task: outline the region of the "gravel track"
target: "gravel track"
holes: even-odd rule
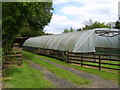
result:
[[[111,80],[104,79],[96,75],[92,74],[82,71],[78,70],[68,67],[58,64],[57,64],[42,57],[36,56],[36,57],[46,61],[49,63],[53,64],[59,67],[69,71],[83,78],[88,79],[94,81],[92,85],[82,85],[78,87],[92,88],[118,88],[118,84],[113,83],[113,81]]]
[[[30,67],[37,69],[41,71],[45,74],[45,77],[46,79],[51,81],[56,87],[57,88],[79,88],[76,86],[72,83],[67,80],[57,77],[57,76],[44,68],[37,64],[36,64],[33,62],[29,60],[26,60],[30,63]]]

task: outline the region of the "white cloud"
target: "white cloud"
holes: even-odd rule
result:
[[[94,21],[106,22],[107,23],[113,21],[117,21],[118,17],[118,1],[120,0],[91,0],[93,1],[89,0],[53,0],[55,5],[61,4],[62,9],[58,12],[63,13],[62,15],[58,14],[59,13],[53,14],[53,16],[51,22],[48,27],[47,25],[45,28],[46,31],[47,29],[47,32],[51,33],[55,32],[53,33],[61,33],[63,29],[72,27],[76,29],[81,27],[83,26],[82,23],[86,20],[92,19]],[[74,18],[74,21],[73,19],[71,20],[70,16]],[[71,4],[66,4],[69,3],[74,3],[73,5]],[[62,5],[63,3],[64,5],[63,7]],[[80,7],[79,5],[80,3]]]
[[[59,4],[66,3],[66,0],[53,0],[53,4]]]
[[[80,21],[74,21],[68,20],[66,16],[62,16],[54,14],[53,15],[53,16],[51,20],[51,23],[47,26],[46,26],[44,30],[47,30],[47,33],[53,33],[53,32],[57,34],[62,32],[64,28],[65,29],[69,29],[71,27],[75,29],[80,28],[82,25],[78,22]]]
[[[61,10],[64,14],[74,16],[72,17],[76,17],[80,19],[81,20],[92,19],[96,20],[97,19],[102,22],[104,22],[113,20],[117,20],[118,12],[118,1],[120,0],[116,1],[118,0],[103,0],[105,1],[98,0],[94,1],[96,0],[92,0],[95,2],[90,2],[90,0],[82,0],[82,1],[81,0],[77,0],[77,1],[81,1],[82,3],[84,3],[84,6],[81,7],[73,5],[68,6],[64,6]]]
[[[53,0],[53,4],[59,4],[72,3],[78,3],[91,4],[97,3],[101,4],[106,3],[112,3],[120,1],[118,0],[91,0],[93,1],[89,0]]]
[[[57,22],[62,21],[66,20],[67,17],[66,16],[62,16],[54,14],[53,14],[52,18],[52,22],[55,21],[59,21]]]
[[[83,17],[84,16],[91,17],[95,15],[95,16],[98,15],[98,16],[107,14],[111,15],[112,14],[117,14],[118,13],[117,10],[117,3],[115,3],[113,4],[112,2],[107,4],[103,3],[102,4],[96,3],[90,3],[92,4],[85,3],[87,4],[81,7],[75,6],[76,5],[72,6],[74,5],[66,6],[64,6],[61,10],[64,14],[69,15],[76,17],[78,16]]]

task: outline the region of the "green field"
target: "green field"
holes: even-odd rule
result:
[[[29,59],[43,67],[44,67],[48,70],[52,72],[58,76],[58,77],[69,80],[69,81],[74,83],[78,85],[90,84],[92,81],[82,78],[71,72],[56,66],[47,62],[36,57],[33,57],[36,55],[31,53],[25,52],[23,52],[23,56],[27,56],[28,59],[29,57]],[[69,74],[70,77],[68,77]]]
[[[31,53],[31,54],[34,58],[34,55],[41,57],[43,57],[49,60],[62,65],[73,68],[78,70],[85,71],[89,73],[91,73],[99,76],[105,79],[110,79],[118,82],[118,74],[116,73],[108,72],[95,69],[88,68],[74,65],[66,63],[67,62],[62,61],[52,58],[44,56],[38,55]],[[24,54],[28,57],[29,56],[27,51],[23,51],[23,55]],[[30,54],[30,53],[29,52],[29,54]]]
[[[5,69],[3,71],[3,80],[5,84],[5,88],[55,88],[55,85],[50,81],[45,79],[44,74],[43,72],[30,67],[28,62],[25,60],[29,60],[28,59],[41,66],[45,68],[49,71],[53,73],[59,77],[67,80],[77,85],[82,85],[91,84],[92,82],[92,81],[85,79],[71,72],[56,66],[56,65],[51,64],[44,60],[40,59],[34,56],[44,57],[42,58],[44,58],[51,61],[64,66],[76,69],[82,71],[83,71],[94,74],[106,79],[115,80],[113,81],[118,82],[118,74],[116,73],[109,72],[97,70],[98,69],[94,69],[78,66],[74,65],[66,63],[67,62],[62,61],[52,58],[44,56],[38,55],[25,51],[23,51],[23,65],[19,67],[20,66],[15,66],[11,68]],[[68,75],[70,76],[72,77],[68,77]]]
[[[44,74],[38,70],[37,70],[33,68],[29,67],[28,63],[24,58],[23,60],[23,65],[20,67],[15,67],[7,69],[4,70],[3,73],[4,74],[3,81],[5,84],[5,88],[54,88],[55,86],[49,81],[44,78]]]

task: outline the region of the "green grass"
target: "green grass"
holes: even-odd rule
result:
[[[21,67],[17,67],[6,69],[3,71],[4,75],[3,80],[6,84],[6,88],[54,88],[54,85],[49,81],[44,78],[44,74],[38,70],[35,69],[28,66],[28,62],[24,60],[23,61],[23,66]]]
[[[107,67],[114,68],[118,68],[116,69],[120,68],[119,66],[110,65],[102,64],[102,66]],[[119,62],[117,61],[103,61],[106,63],[115,64],[119,64]]]
[[[108,72],[100,70],[88,68],[74,65],[70,64],[67,63],[56,59],[44,56],[38,55],[37,56],[43,57],[49,60],[62,65],[73,68],[78,70],[83,71],[97,75],[101,77],[101,78],[113,80],[117,82],[118,82],[118,74],[116,73]],[[35,55],[37,54],[33,54],[31,55]],[[25,52],[27,53],[26,50]],[[28,56],[29,56],[29,55],[28,54]]]
[[[29,58],[29,59],[43,67],[44,67],[48,70],[52,72],[58,76],[58,77],[66,79],[74,83],[75,84],[79,85],[83,85],[92,83],[92,81],[82,78],[79,76],[71,72],[56,66],[47,62],[36,57],[35,58],[35,54],[26,52],[23,52],[23,56],[25,56]]]
[[[89,68],[78,66],[66,63],[67,62],[63,62],[49,57],[41,56],[39,57],[43,57],[47,59],[62,65],[73,68],[78,70],[85,71],[89,73],[91,73],[99,76],[105,79],[109,79],[113,80],[118,81],[118,74],[116,73],[108,72],[100,70]]]
[[[106,67],[114,68],[118,69],[118,66],[110,65],[105,64],[101,64],[101,66]],[[87,62],[83,62],[83,64],[87,64],[100,66],[99,65],[99,63],[95,63]],[[114,64],[118,64],[118,61],[104,61],[104,62],[109,64],[110,63]],[[110,71],[115,71],[113,70],[112,70]]]

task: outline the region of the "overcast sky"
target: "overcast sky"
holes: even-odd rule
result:
[[[90,18],[91,19],[94,21],[104,22],[107,23],[113,21],[111,22],[116,22],[118,19],[118,3],[120,0],[53,0],[53,9],[54,7],[53,15],[51,21],[48,26],[46,26],[44,30],[46,30],[47,33],[51,33],[58,34],[62,32],[64,28],[65,29],[69,29],[71,27],[75,29],[76,29],[80,28],[84,26],[84,21],[86,20],[87,22]]]

